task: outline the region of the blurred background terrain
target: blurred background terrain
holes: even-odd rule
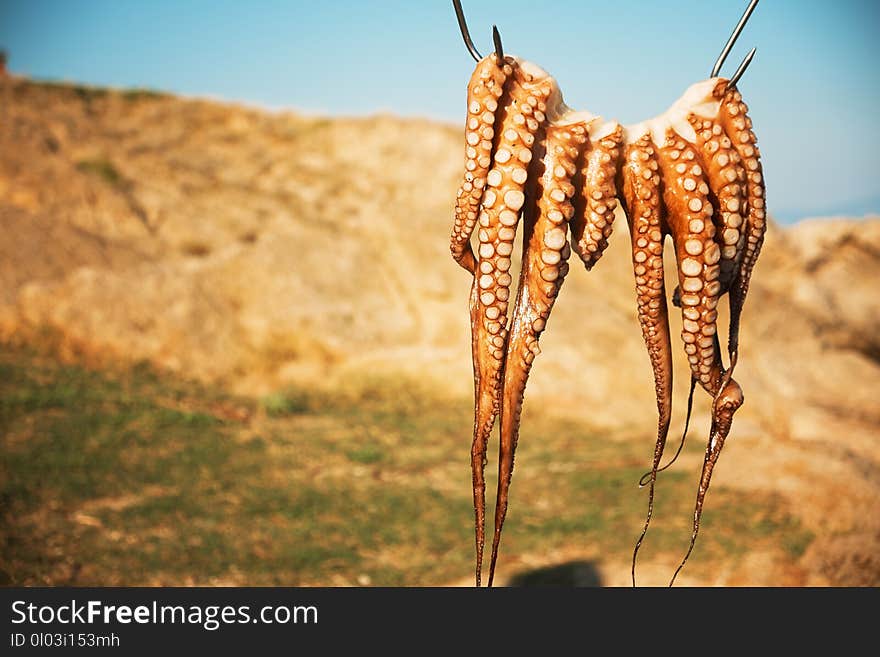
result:
[[[6,78],[0,87],[4,115],[0,128],[0,286],[3,537],[2,573],[9,584],[447,584],[467,580],[471,558],[468,276],[449,259],[446,236],[461,159],[459,129],[422,120],[309,118],[142,91],[124,91]],[[880,444],[878,296],[880,221],[835,219],[771,227],[745,311],[739,377],[748,396],[721,461],[701,539],[681,582],[694,584],[876,584],[880,575]],[[621,216],[609,252],[589,276],[576,266],[560,297],[529,387],[502,570],[509,574],[580,560],[594,561],[604,584],[626,584],[629,554],[644,514],[645,492],[635,486],[653,451],[654,404],[650,370],[636,320],[625,223]],[[663,583],[687,542],[689,516],[708,423],[706,401],[699,394],[687,451],[658,484],[659,507],[641,559],[644,583]],[[676,404],[683,408],[687,381],[677,381]]]
[[[66,76],[41,60],[110,66],[88,84],[0,73],[0,585],[469,585],[474,564],[470,464],[472,381],[468,309],[469,277],[449,256],[448,238],[462,162],[462,128],[446,106],[462,110],[468,67],[449,5],[434,9],[443,21],[424,21],[410,3],[391,3],[398,19],[432,24],[421,37],[438,56],[423,77],[403,75],[382,56],[389,76],[360,75],[390,105],[339,107],[319,89],[343,88],[361,103],[357,72],[338,65],[339,51],[302,55],[303,76],[289,76],[327,107],[263,97],[257,105],[185,95],[186,47],[200,54],[208,40],[171,22],[164,44],[179,63],[135,40],[130,50],[99,59],[103,39],[126,34],[101,28],[139,4],[85,3],[80,26],[63,3],[0,4],[0,36],[35,74]],[[839,73],[823,96],[793,115],[779,101],[773,69],[787,71],[790,95],[825,78],[824,64],[803,60],[800,73],[773,52],[815,44],[819,18],[796,12],[785,35],[773,31],[789,3],[762,3],[751,23],[767,65],[750,68],[747,95],[766,162],[771,217],[777,197],[784,224],[772,221],[745,306],[737,377],[747,397],[715,472],[697,547],[677,582],[683,585],[822,586],[880,585],[880,294],[880,224],[876,167],[880,134],[869,120],[878,89],[825,51]],[[628,585],[631,550],[644,520],[648,492],[636,485],[652,459],[656,419],[651,370],[638,325],[625,217],[619,215],[608,251],[589,275],[575,261],[547,327],[529,385],[499,571],[507,585]],[[709,421],[707,398],[698,392],[689,437],[680,460],[660,476],[652,528],[640,552],[639,584],[665,585],[686,548]],[[676,339],[675,409],[668,456],[681,433],[688,384],[683,349]],[[826,21],[828,35],[846,32],[835,20],[868,25],[877,8],[851,3]],[[607,66],[589,61],[590,84],[567,84],[606,97],[602,84],[617,84]],[[828,132],[802,153],[811,111],[848,119],[824,123]],[[525,5],[504,18],[510,40],[523,44],[528,14]],[[728,28],[682,41],[713,53]],[[162,84],[141,73],[112,77],[150,58]],[[344,85],[315,80],[324,66],[342,71]],[[354,34],[367,68],[375,57],[362,31]],[[491,22],[485,7],[465,5],[473,24]],[[92,49],[60,51],[65,38],[86,39]],[[441,110],[438,117],[415,103],[421,91]],[[227,6],[205,21],[210,29],[235,11]],[[223,81],[247,78],[222,61]],[[51,22],[24,15],[51,5]],[[547,69],[568,71],[548,49]],[[149,35],[149,17],[126,18]],[[213,81],[215,72],[198,69],[193,79]],[[442,51],[431,44],[435,31],[447,39]],[[670,74],[695,79],[690,71],[670,66]],[[730,3],[731,25],[742,3]]]

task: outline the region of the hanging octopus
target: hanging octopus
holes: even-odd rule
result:
[[[609,241],[618,202],[628,218],[639,321],[653,371],[658,412],[657,437],[649,480],[649,502],[644,528],[633,552],[633,585],[637,553],[651,520],[656,480],[670,425],[672,405],[672,351],[662,253],[668,236],[676,253],[678,282],[670,301],[682,310],[682,340],[690,367],[691,397],[697,384],[712,397],[712,422],[696,498],[690,547],[672,578],[672,583],[693,549],[713,470],[744,396],[732,373],[737,361],[740,316],[766,227],[764,189],[760,156],[745,103],[735,85],[754,56],[754,48],[729,80],[716,74],[758,0],[753,0],[721,54],[710,78],[692,85],[662,116],[633,125],[624,125],[566,107],[556,81],[537,65],[503,53],[499,33],[494,28],[495,51],[483,59],[472,44],[459,3],[453,0],[463,37],[477,64],[468,86],[464,177],[456,198],[451,245],[452,258],[473,275],[470,299],[475,395],[474,427],[471,453],[475,517],[476,585],[480,587],[485,539],[485,469],[488,440],[497,421],[500,425],[498,476],[489,581],[492,585],[507,508],[525,389],[541,336],[567,274],[572,251],[589,271],[600,259]],[[729,300],[728,367],[723,364],[717,324],[719,302],[726,294]],[[517,229],[522,233],[522,263],[515,298],[511,299],[511,261]],[[470,243],[476,230],[476,253]]]

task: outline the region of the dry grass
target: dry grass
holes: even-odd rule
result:
[[[7,349],[0,356],[0,422],[3,433],[2,484],[3,515],[2,574],[8,584],[99,585],[245,584],[250,585],[443,585],[466,578],[472,567],[472,517],[468,465],[470,408],[468,400],[444,398],[413,383],[378,379],[357,381],[331,395],[296,388],[256,402],[157,374],[146,366],[110,373],[63,365],[25,351]],[[651,449],[633,440],[611,440],[579,424],[547,419],[527,409],[528,440],[523,440],[500,567],[510,575],[521,572],[529,554],[579,554],[618,563],[627,559],[643,518],[645,495],[635,487]],[[778,549],[794,562],[811,540],[777,498],[742,496],[720,488],[712,491],[700,542],[689,566],[697,576],[737,562],[750,550]],[[646,561],[659,560],[672,566],[686,542],[693,491],[691,476],[673,471],[662,479],[655,523],[643,553]]]

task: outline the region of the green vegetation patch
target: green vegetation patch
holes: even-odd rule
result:
[[[98,158],[96,159],[86,159],[78,161],[76,165],[78,170],[97,177],[113,187],[126,187],[127,181],[117,169],[112,162],[106,159]]]
[[[168,94],[160,91],[148,88],[128,88],[130,89],[125,89],[120,92],[123,98],[128,101],[154,100],[168,97]]]
[[[91,585],[327,585],[369,583],[375,585],[436,585],[468,580],[473,560],[473,514],[470,484],[470,400],[445,398],[423,385],[378,378],[348,383],[345,389],[326,392],[295,388],[253,401],[161,374],[146,365],[109,373],[68,365],[8,347],[0,352],[0,577],[6,584]],[[617,440],[579,424],[549,419],[527,405],[499,568],[509,576],[523,570],[516,565],[525,554],[598,554],[603,559],[627,561],[644,519],[648,491],[636,485],[651,456],[652,440]],[[710,490],[700,538],[687,568],[705,572],[742,558],[748,550],[777,548],[797,559],[812,539],[777,498],[742,495],[718,486]],[[675,564],[687,547],[697,474],[681,466],[660,475],[654,519],[641,555]],[[487,476],[491,519],[496,443],[493,439]],[[701,451],[697,440],[686,451],[692,457]]]

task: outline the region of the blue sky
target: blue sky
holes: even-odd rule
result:
[[[473,64],[460,39],[450,0],[404,1],[235,2],[219,0],[0,0],[0,46],[8,51],[11,71],[43,79],[59,79],[104,85],[150,87],[188,95],[208,96],[317,114],[356,115],[385,112],[460,123],[464,118],[466,85]],[[721,74],[730,74],[753,44],[759,51],[740,87],[751,110],[763,156],[770,211],[783,222],[812,215],[880,213],[880,128],[876,125],[880,107],[880,47],[872,32],[880,26],[879,1],[762,0]],[[540,13],[527,0],[463,1],[476,46],[485,54],[491,47],[490,25],[497,22],[507,51],[534,61],[558,77],[568,105],[631,123],[662,112],[688,85],[707,76],[720,49],[745,6],[745,0],[711,2],[690,0],[553,1]]]

